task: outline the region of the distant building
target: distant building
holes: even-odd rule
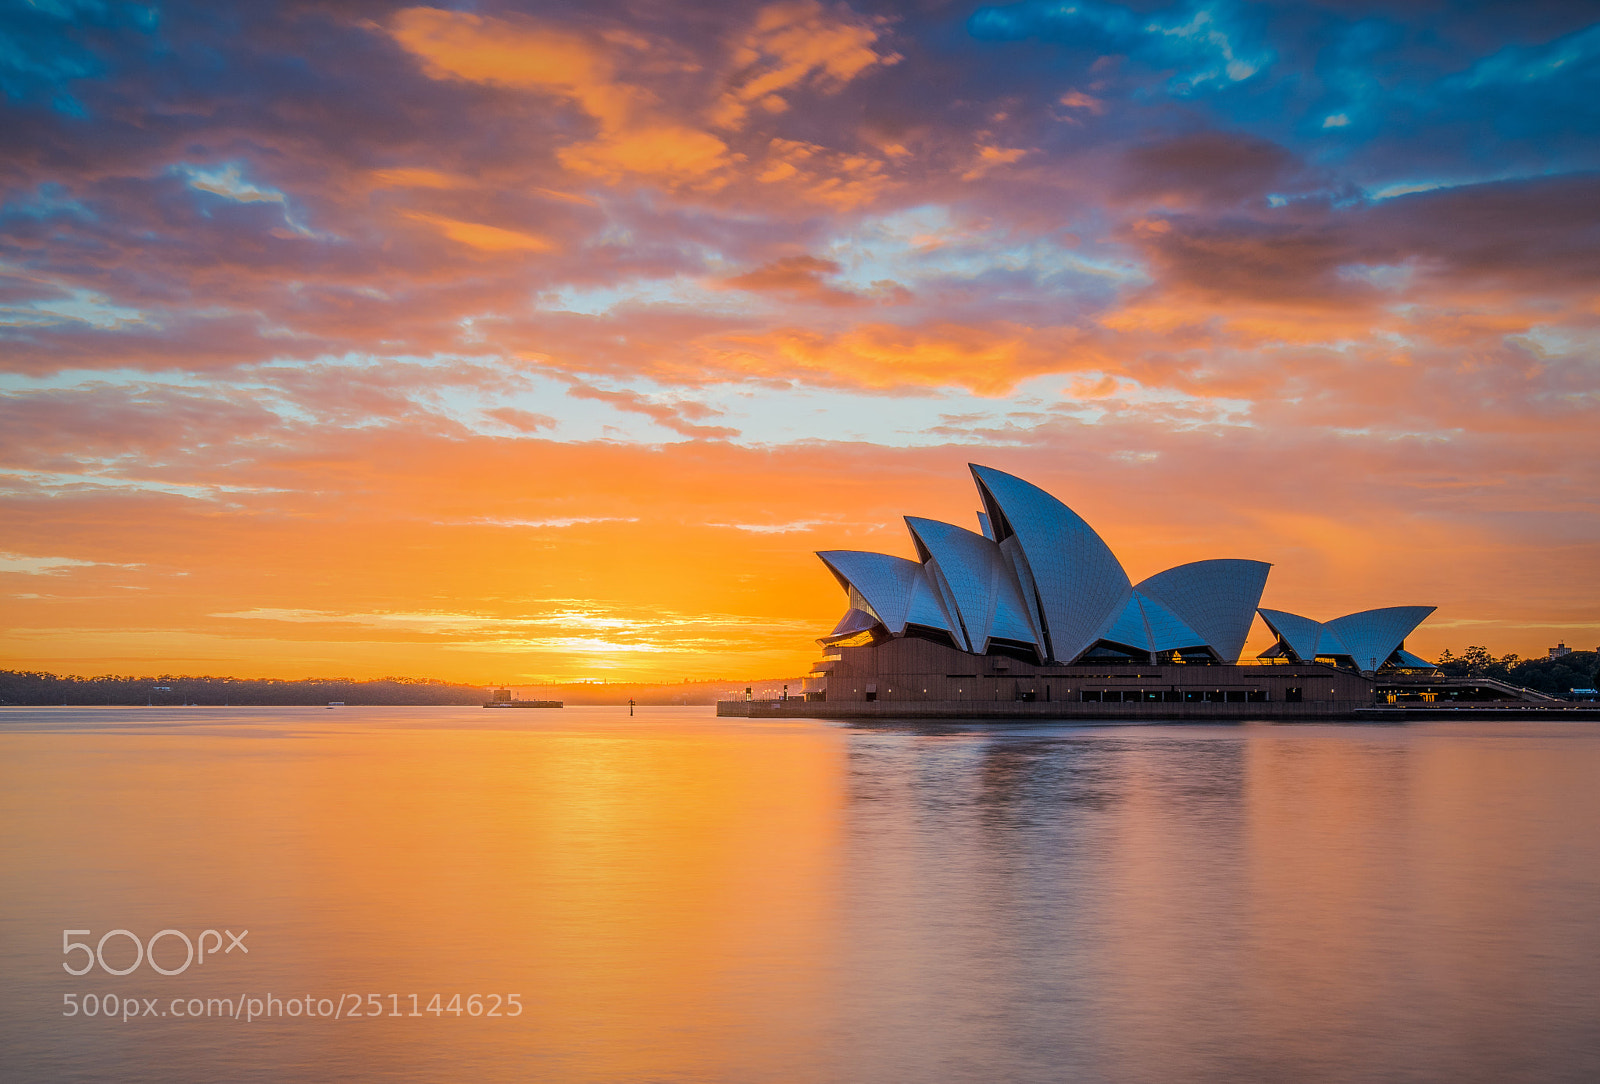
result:
[[[1553,647],[1548,649],[1548,658],[1558,658],[1563,657],[1572,653],[1572,649],[1568,648],[1563,642]]]

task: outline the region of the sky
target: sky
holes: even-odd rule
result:
[[[471,682],[745,679],[801,674],[846,604],[814,550],[869,549],[912,556],[905,514],[976,525],[969,461],[1017,473],[1061,497],[1103,535],[1135,581],[1174,564],[1223,556],[1272,562],[1263,605],[1325,619],[1381,605],[1437,605],[1407,646],[1426,655],[1475,643],[1525,656],[1600,639],[1600,11],[1591,3],[929,3],[396,3],[0,1],[0,667],[75,673],[432,677]]]

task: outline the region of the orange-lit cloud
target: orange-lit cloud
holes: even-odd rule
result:
[[[549,240],[530,233],[480,223],[466,222],[418,211],[407,211],[406,217],[434,226],[450,239],[475,248],[493,252],[522,251],[546,252],[556,247]]]
[[[753,106],[775,114],[790,107],[783,93],[805,83],[835,92],[869,67],[896,63],[901,57],[875,49],[884,20],[852,16],[845,8],[830,12],[815,0],[783,0],[758,9],[753,24],[736,41],[728,59],[729,85],[712,108],[712,121],[720,127],[739,127]]]

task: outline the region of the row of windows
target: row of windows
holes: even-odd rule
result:
[[[1080,690],[1078,699],[1082,702],[1103,703],[1265,703],[1272,699],[1268,690],[1169,690]],[[1038,689],[1015,688],[1013,699],[1033,703],[1041,698]],[[1302,688],[1291,687],[1284,690],[1283,701],[1291,703],[1303,702]],[[868,684],[864,694],[866,701],[878,701],[877,684]],[[994,685],[994,700],[1002,699],[1002,685]],[[1050,686],[1045,685],[1042,699],[1050,701]],[[956,694],[964,698],[968,690],[958,687]],[[987,690],[979,688],[972,691],[981,697]],[[1072,699],[1071,690],[1066,690],[1067,699]],[[888,687],[885,692],[892,694],[894,690]],[[923,687],[922,693],[927,694],[929,690]],[[852,688],[851,692],[858,692],[860,688]]]
[[[1081,702],[1119,703],[1124,702],[1172,703],[1193,702],[1224,703],[1256,703],[1269,702],[1268,690],[1081,690]],[[1288,699],[1297,700],[1299,689],[1290,689]]]

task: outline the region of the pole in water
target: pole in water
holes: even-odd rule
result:
[[[632,717],[634,716],[634,710],[635,702],[633,698],[630,698],[628,702],[629,708],[629,716]]]

